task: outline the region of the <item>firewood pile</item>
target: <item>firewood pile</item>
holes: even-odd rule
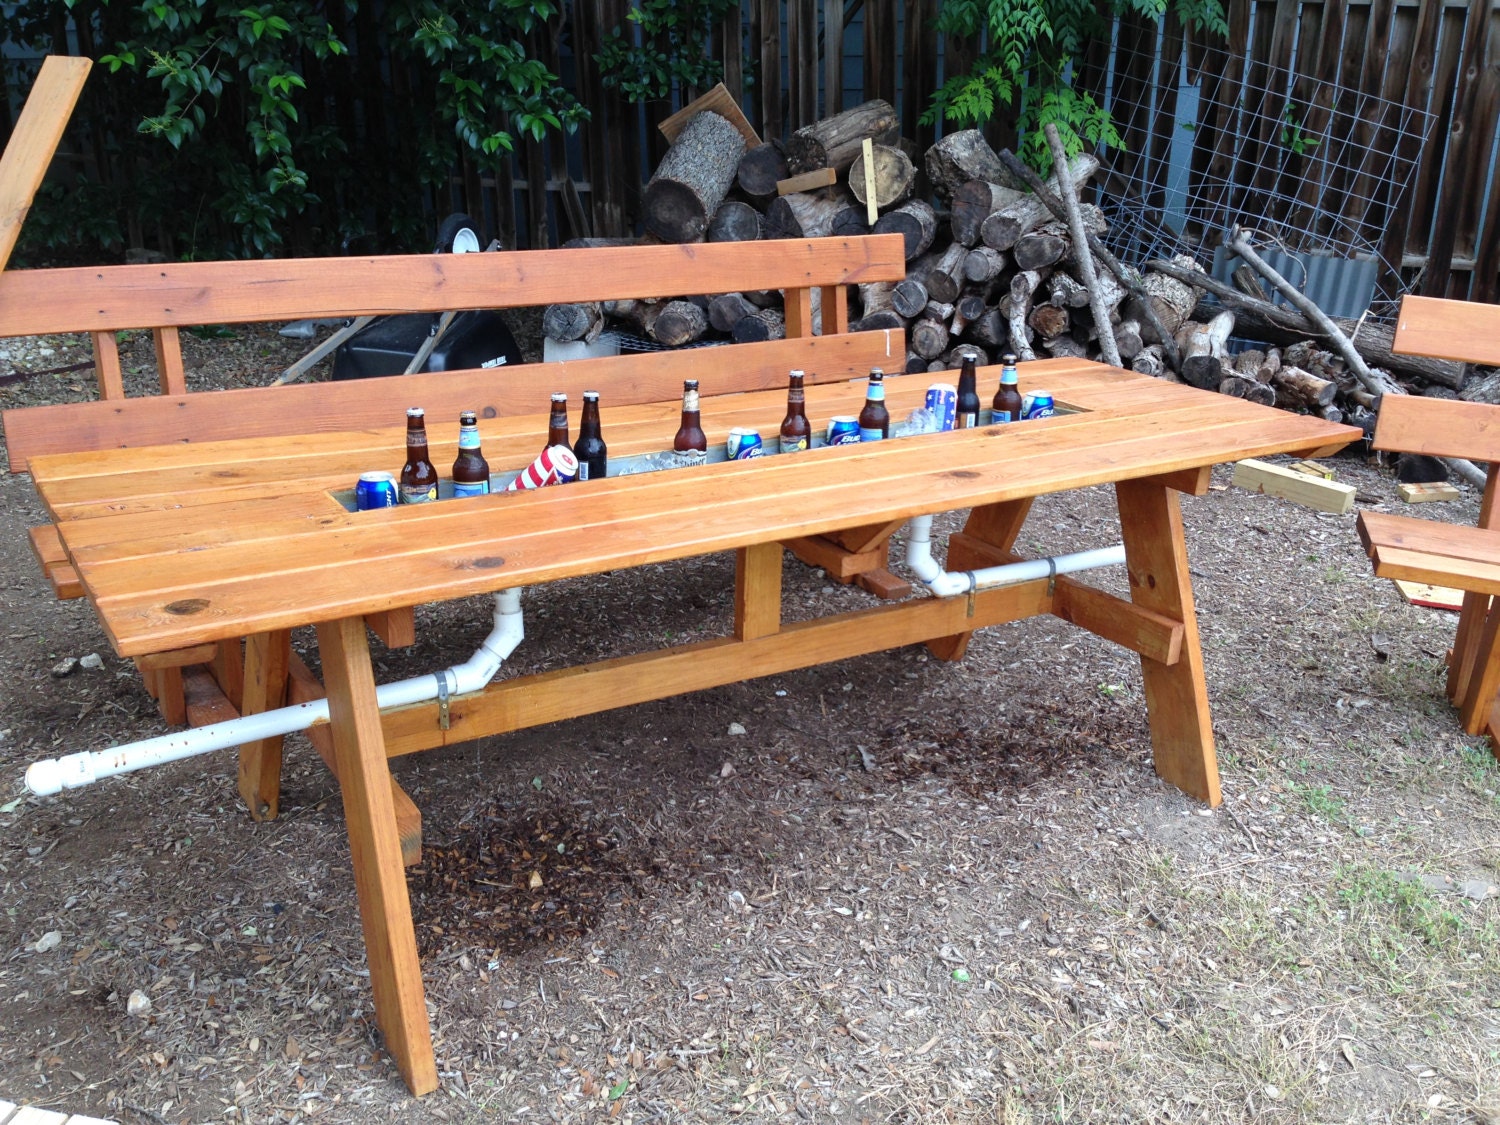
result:
[[[798,130],[785,140],[748,146],[742,128],[706,109],[687,120],[643,193],[646,242],[734,241],[894,233],[904,239],[908,273],[902,282],[859,285],[850,295],[851,329],[902,329],[907,336],[907,373],[954,369],[966,353],[989,363],[1010,352],[1020,358],[1086,357],[1265,404],[1357,421],[1370,418],[1381,394],[1408,392],[1401,380],[1453,394],[1464,386],[1462,365],[1392,355],[1389,327],[1330,321],[1315,309],[1271,302],[1279,278],[1242,267],[1231,286],[1213,278],[1189,255],[1135,267],[1117,262],[1101,240],[1108,227],[1099,209],[1081,199],[1100,162],[1086,153],[1068,159],[1053,134],[1054,174],[1045,183],[1008,151],[995,153],[976,129],[947,134],[917,160],[889,103],[876,99]],[[552,305],[544,313],[543,331],[556,342],[593,342],[609,327],[673,348],[713,340],[764,341],[786,333],[780,291],[749,291],[661,300]],[[1269,346],[1231,353],[1230,337],[1271,341]],[[1247,244],[1235,243],[1247,262],[1259,261]]]

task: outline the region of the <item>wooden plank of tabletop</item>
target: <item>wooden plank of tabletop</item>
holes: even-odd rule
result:
[[[1099,443],[1080,446],[1059,426],[1050,439],[1041,426],[1008,442],[992,440],[1004,430],[964,434],[963,469],[933,455],[952,435],[918,438],[870,451],[830,450],[805,453],[775,473],[744,465],[711,466],[641,490],[628,481],[606,481],[584,490],[547,490],[521,498],[480,498],[461,513],[398,509],[387,519],[268,542],[231,543],[161,558],[109,562],[107,549],[84,567],[104,623],[119,651],[125,655],[353,612],[361,613],[827,531],[837,526],[1077,487],[1215,462],[1249,449],[1264,454],[1350,439],[1350,429],[1304,418],[1273,427],[1253,408],[1237,421],[1225,418],[1178,435],[1137,417],[1097,420]]]

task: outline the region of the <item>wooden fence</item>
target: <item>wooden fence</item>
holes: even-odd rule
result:
[[[1338,251],[1374,254],[1388,264],[1382,292],[1413,288],[1429,294],[1496,301],[1500,266],[1500,178],[1495,173],[1500,103],[1500,13],[1489,0],[1228,0],[1230,37],[1214,43],[1166,21],[1162,28],[1126,20],[1078,61],[1077,80],[1113,109],[1124,130],[1128,151],[1107,156],[1106,189],[1130,218],[1188,241],[1216,241],[1216,231],[1238,216],[1251,216]],[[775,137],[867,98],[884,97],[901,113],[904,133],[923,151],[935,134],[917,120],[941,78],[966,68],[980,45],[946,40],[934,29],[939,0],[744,0],[743,8],[715,30],[705,48],[724,67],[724,80],[763,137]],[[528,44],[594,113],[575,137],[523,143],[499,173],[466,162],[454,173],[451,198],[430,201],[437,212],[461,206],[509,246],[537,246],[580,235],[619,235],[635,229],[641,187],[664,148],[654,126],[699,91],[682,89],[669,101],[636,106],[605,88],[593,55],[605,34],[624,23],[630,0],[564,0],[563,15]],[[1012,126],[998,121],[986,129],[995,145],[1016,143]],[[378,121],[381,107],[364,106],[359,118]]]

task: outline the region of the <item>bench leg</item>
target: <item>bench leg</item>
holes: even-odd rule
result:
[[[364,620],[357,617],[318,624],[317,631],[330,710],[330,719],[377,1018],[388,1048],[410,1090],[419,1096],[437,1088],[437,1074],[392,797],[390,777]]]
[[[290,654],[290,631],[282,630],[246,638],[241,713],[248,715],[273,710],[285,705]],[[279,812],[279,789],[284,738],[277,736],[241,745],[239,750],[238,773],[239,792],[253,819],[259,821],[275,819]]]
[[[1491,600],[1488,595],[1466,591],[1451,654],[1446,683],[1446,694],[1456,706],[1463,707],[1474,672]]]
[[[1028,498],[974,508],[971,512],[962,534],[950,537],[945,568],[951,571],[967,570],[996,564],[991,550],[979,551],[969,545],[970,539],[1008,556],[1012,550],[1033,501]],[[943,661],[955,661],[964,657],[972,632],[966,632],[929,641],[926,646],[933,656]]]
[[[1474,632],[1478,634],[1472,658],[1472,666],[1461,696],[1455,699],[1459,708],[1460,720],[1465,732],[1472,734],[1482,733],[1486,729],[1491,708],[1500,690],[1500,614],[1493,607]],[[1454,656],[1456,661],[1459,654],[1456,644]]]
[[[1161,778],[1214,807],[1222,800],[1179,501],[1176,492],[1159,480],[1122,481],[1115,486],[1133,604],[1182,623],[1184,630],[1179,659],[1171,666],[1142,655],[1142,669],[1156,771]]]

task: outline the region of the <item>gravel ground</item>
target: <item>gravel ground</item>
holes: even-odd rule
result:
[[[1371,578],[1350,516],[1331,516],[1232,488],[1222,468],[1209,495],[1183,500],[1226,802],[1211,812],[1154,778],[1136,658],[1050,618],[982,631],[957,665],[908,648],[402,759],[393,768],[425,814],[425,860],[409,874],[443,1087],[419,1103],[405,1093],[374,1028],[338,790],[306,743],[289,741],[281,819],[255,825],[237,807],[232,754],[175,764],[43,801],[22,796],[21,772],[32,759],[158,734],[163,728],[129,663],[114,657],[85,602],[53,602],[24,542],[43,515],[24,476],[0,479],[0,1098],[141,1122],[717,1121],[962,1122],[1122,1121],[1391,1122],[1500,1120],[1497,769],[1485,743],[1463,734],[1441,688],[1455,614],[1407,605],[1389,583]],[[522,673],[727,631],[732,615],[732,559],[713,556],[528,591],[528,636],[512,667]],[[301,351],[268,332],[239,330],[234,338],[188,340],[191,387],[263,383]],[[1031,553],[1106,544],[1117,533],[1109,491],[1091,490],[1039,502],[1020,542]],[[379,676],[393,679],[468,653],[486,625],[479,602],[422,609],[415,647],[376,655]],[[787,561],[788,618],[867,605],[867,596]],[[0,386],[0,407],[87,396],[90,371],[43,375]],[[86,347],[62,338],[10,342],[0,362],[25,372],[82,361]],[[1386,472],[1350,455],[1331,462],[1365,508],[1400,508]],[[1473,522],[1478,500],[1468,491],[1459,503],[1422,505],[1413,514]],[[125,346],[130,381],[152,387],[149,340]],[[58,661],[94,653],[101,665],[53,677]]]

